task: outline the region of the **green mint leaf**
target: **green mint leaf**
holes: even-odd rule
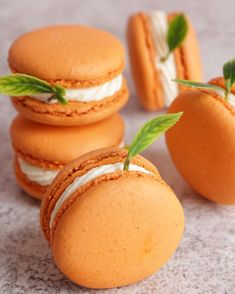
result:
[[[225,99],[227,100],[228,95],[231,91],[231,89],[235,81],[235,59],[233,59],[224,64],[223,69],[223,74],[226,88]]]
[[[225,92],[225,89],[216,85],[211,84],[207,83],[196,82],[192,81],[176,79],[175,79],[171,81],[173,81],[177,83],[178,84],[188,87],[202,89],[206,89],[210,90],[219,91]]]
[[[9,74],[0,78],[0,93],[11,96],[18,96],[31,95],[43,93],[52,94],[52,98],[55,98],[61,104],[67,104],[68,102],[64,97],[65,93],[65,89],[61,86],[57,85],[53,87],[48,83],[47,82],[32,76],[24,74]]]
[[[186,36],[188,30],[188,26],[187,21],[184,15],[182,14],[178,14],[180,15],[175,16],[169,25],[167,35],[167,42],[169,50],[169,52],[166,58],[168,57],[168,56],[171,52],[182,44]]]
[[[130,161],[134,156],[142,152],[143,151],[155,141],[159,136],[165,132],[175,124],[179,120],[183,113],[179,112],[180,113],[168,114],[162,115],[155,118],[146,123],[139,131],[131,144],[128,149],[128,154],[126,160],[124,164],[124,170],[128,170]]]
[[[9,74],[11,75],[7,75],[0,78],[0,92],[3,94],[11,96],[16,96],[31,95],[41,93],[52,93],[53,89],[53,87],[48,83],[44,81],[34,77],[28,75],[22,74]]]

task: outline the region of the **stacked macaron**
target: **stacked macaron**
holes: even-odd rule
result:
[[[15,41],[10,48],[8,62],[13,75],[6,76],[2,81],[3,84],[11,87],[12,103],[20,115],[13,121],[11,129],[12,144],[16,154],[15,161],[15,170],[17,181],[24,190],[34,197],[42,198],[43,194],[58,172],[66,163],[85,153],[98,148],[113,146],[118,146],[123,143],[124,129],[124,122],[117,112],[126,104],[128,97],[128,91],[125,79],[122,74],[124,66],[124,50],[119,41],[109,33],[93,28],[77,25],[57,25],[43,28],[24,34]]]

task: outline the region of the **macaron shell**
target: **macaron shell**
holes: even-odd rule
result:
[[[70,101],[67,105],[55,104],[48,104],[29,97],[12,97],[12,101],[13,105],[19,113],[30,120],[44,124],[60,126],[65,126],[84,125],[94,123],[105,119],[119,111],[127,102],[129,93],[127,88],[125,79],[124,79],[122,88],[117,92],[113,96],[105,98],[99,101],[95,101],[86,103],[78,102],[74,102]]]
[[[21,116],[17,116],[14,120],[11,126],[11,134],[12,144],[16,154],[25,159],[28,163],[45,168],[53,169],[62,168],[65,164],[86,153],[96,149],[112,146],[118,146],[123,140],[125,128],[123,118],[118,114],[116,114],[98,123],[85,126],[60,127],[47,125],[36,123],[26,119]]]
[[[152,274],[166,262],[176,249],[182,236],[184,219],[182,207],[172,191],[167,185],[148,175],[140,176],[128,173],[114,180],[105,181],[95,185],[78,197],[75,201],[62,216],[55,230],[52,245],[52,250],[55,261],[62,272],[70,279],[80,285],[90,288],[109,288],[126,285],[139,281]]]
[[[148,110],[154,110],[158,108],[162,108],[164,106],[164,102],[162,98],[164,94],[159,74],[155,67],[154,63],[155,57],[155,50],[153,42],[151,35],[151,30],[150,23],[148,19],[148,16],[143,13],[138,13],[131,16],[128,22],[127,31],[127,36],[129,51],[129,55],[131,66],[132,74],[140,101],[144,108]]]
[[[40,200],[42,200],[48,186],[42,186],[36,183],[29,180],[22,172],[19,166],[18,162],[15,157],[14,164],[14,169],[16,180],[20,187],[28,194],[34,198]]]
[[[101,84],[113,78],[123,71],[124,63],[124,50],[120,42],[111,34],[98,29],[77,25],[56,25],[38,29],[34,31],[25,34],[18,38],[12,45],[9,51],[9,62],[10,66],[14,72],[29,74],[56,84],[58,81],[60,85],[67,87],[87,87]]]
[[[124,162],[127,155],[127,150],[120,148],[114,147],[110,147],[97,150],[87,153],[73,161],[67,164],[61,172],[57,176],[53,182],[48,189],[46,194],[42,202],[40,215],[41,225],[42,230],[45,236],[48,240],[52,239],[53,231],[56,226],[57,222],[63,213],[68,207],[76,198],[77,194],[75,195],[76,197],[69,197],[69,201],[63,205],[61,209],[58,213],[53,226],[53,230],[49,229],[49,225],[51,214],[59,197],[70,184],[78,177],[83,175],[90,170],[101,165],[110,164],[118,162]],[[155,166],[147,160],[141,156],[138,155],[133,158],[132,163],[136,164],[143,167],[151,172],[157,179],[162,180]],[[94,181],[92,182],[90,181],[85,188],[80,188],[79,190],[81,194],[88,188],[94,185]],[[112,177],[114,177],[116,173],[112,173]],[[108,174],[105,178],[109,178]]]
[[[166,133],[166,140],[172,158],[179,171],[186,180],[198,193],[207,198],[218,203],[225,204],[235,204],[235,139],[234,135],[235,131],[235,109],[217,95],[212,96],[211,92],[202,91],[192,92],[188,91],[179,95],[169,109],[169,113],[183,111],[184,113],[178,124]]]

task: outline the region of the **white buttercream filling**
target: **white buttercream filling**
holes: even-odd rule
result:
[[[165,57],[168,52],[167,37],[168,24],[167,15],[164,11],[152,11],[149,15],[150,22],[151,24],[153,37],[154,45],[156,49],[157,55],[155,59],[155,65],[157,69],[160,73],[160,77],[162,84],[165,96],[165,106],[169,106],[178,94],[179,91],[178,86],[175,82],[172,82],[172,79],[177,79],[177,72],[175,60],[172,52],[164,63],[161,59]]]
[[[121,89],[123,81],[123,78],[121,74],[116,77],[110,81],[106,82],[103,84],[98,86],[86,88],[74,89],[65,89],[65,96],[63,97],[69,101],[89,102],[94,101],[99,101],[107,97],[112,96]],[[30,97],[43,102],[52,103],[57,103],[57,99],[50,99],[52,94],[48,94],[44,93],[46,94],[40,94],[30,95]]]
[[[23,159],[18,157],[17,159],[21,170],[29,180],[38,184],[42,186],[45,186],[50,185],[53,180],[56,176],[58,174],[59,170],[51,170],[40,167],[35,166],[28,163],[24,160]]]
[[[63,204],[68,198],[68,197],[83,185],[94,179],[99,176],[115,172],[119,170],[123,170],[124,164],[122,163],[115,163],[111,164],[108,164],[97,167],[90,170],[86,173],[80,177],[76,178],[75,179],[64,191],[59,198],[58,198],[54,208],[51,214],[49,227],[52,227],[55,218],[58,212]],[[144,168],[135,164],[130,164],[129,167],[129,171],[138,171],[147,174],[152,174],[151,172]]]

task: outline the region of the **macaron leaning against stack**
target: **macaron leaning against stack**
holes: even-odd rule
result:
[[[118,146],[123,143],[124,129],[124,123],[122,118],[116,114],[100,122],[84,126],[59,127],[36,123],[28,120],[21,116],[17,116],[13,121],[11,127],[11,137],[13,148],[15,152],[14,168],[17,181],[22,188],[30,195],[35,198],[42,199],[44,193],[55,177],[65,164],[73,160],[79,156],[95,149],[111,146]]]
[[[201,195],[212,201],[221,204],[235,204],[235,140],[234,136],[235,132],[235,91],[234,82],[235,60],[224,64],[224,77],[216,78],[212,80],[207,84],[198,83],[187,81],[178,81],[184,85],[187,85],[197,89],[180,94],[171,105],[168,112],[183,111],[184,115],[177,125],[166,134],[166,141],[172,158],[177,168],[186,181]]]
[[[77,284],[90,288],[109,288],[127,285],[141,280],[152,274],[162,266],[170,257],[176,249],[182,236],[184,225],[184,217],[181,205],[171,188],[162,180],[157,170],[149,161],[135,153],[141,150],[153,141],[153,129],[158,129],[158,136],[164,129],[169,128],[169,122],[173,117],[167,116],[164,123],[160,123],[162,116],[154,127],[149,125],[139,133],[127,150],[118,148],[107,148],[94,151],[84,155],[66,166],[59,174],[47,191],[41,206],[41,228],[50,245],[55,262],[61,271],[70,279]]]
[[[25,83],[21,84],[19,78],[16,82],[18,91],[13,92],[12,102],[15,107],[22,115],[31,120],[42,123],[56,125],[83,125],[96,122],[106,118],[121,109],[127,101],[128,95],[128,91],[125,79],[122,74],[124,66],[124,50],[120,42],[111,34],[98,29],[77,25],[58,25],[41,28],[25,34],[19,37],[12,45],[9,50],[9,55],[8,59],[10,68],[13,73],[26,74],[44,81],[48,84],[48,87],[54,87],[51,92],[47,93],[46,89],[42,89],[40,84],[35,93],[31,95],[23,94],[30,92],[28,88],[25,90]],[[62,102],[68,102],[67,105],[60,105],[58,95],[51,95],[56,92],[60,94],[63,93]],[[35,88],[35,81],[28,86]]]
[[[148,110],[157,110],[164,107],[168,107],[179,92],[185,89],[183,86],[179,86],[172,82],[172,79],[190,79],[196,81],[202,81],[202,69],[199,48],[197,38],[193,27],[188,17],[180,13],[167,13],[158,10],[147,13],[143,12],[137,13],[131,16],[128,23],[127,34],[130,60],[133,78],[140,101],[143,107]]]

